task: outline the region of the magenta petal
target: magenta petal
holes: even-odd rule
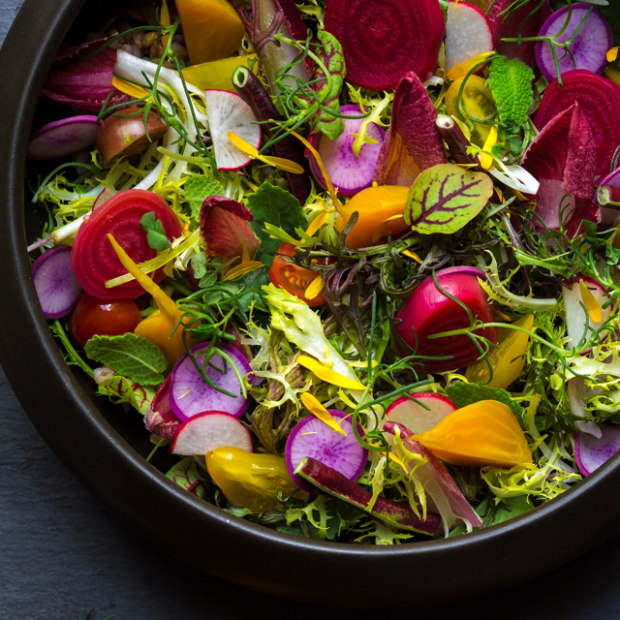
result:
[[[379,155],[375,173],[375,181],[380,184],[411,185],[422,171],[437,164],[446,163],[446,156],[442,139],[436,125],[437,111],[422,83],[415,73],[410,72],[401,79],[396,88],[392,108],[392,119]]]

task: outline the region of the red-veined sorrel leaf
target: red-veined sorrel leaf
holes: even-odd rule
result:
[[[166,477],[170,479],[176,484],[187,491],[193,493],[199,497],[204,498],[206,493],[205,485],[200,473],[198,466],[193,457],[188,457],[183,459],[176,464],[166,473]]]
[[[475,217],[483,209],[493,192],[493,183],[486,173],[470,171],[452,164],[439,164],[424,171],[420,174],[412,188],[412,200],[408,216],[413,230],[423,234],[439,233],[451,234],[459,230]]]
[[[436,125],[437,111],[421,81],[415,73],[410,72],[400,80],[395,92],[392,107],[392,118],[383,144],[380,151],[375,172],[375,180],[380,185],[398,185],[407,186],[413,183],[421,171],[446,161],[445,151],[440,133]]]

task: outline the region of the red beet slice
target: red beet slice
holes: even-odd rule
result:
[[[168,239],[172,240],[181,234],[181,227],[178,218],[166,201],[156,194],[145,190],[133,189],[120,192],[111,197],[93,212],[81,225],[74,241],[72,253],[72,262],[75,275],[84,290],[94,297],[101,299],[135,298],[144,293],[142,286],[135,281],[127,282],[113,288],[106,288],[105,282],[126,273],[107,237],[110,233],[136,263],[140,263],[154,258],[157,252],[148,245],[146,233],[140,223],[142,216],[152,211],[161,222]],[[163,270],[159,270],[150,276],[157,282],[164,278]]]
[[[438,56],[445,32],[445,18],[438,0],[384,0],[380,2],[368,2],[364,0],[327,0],[325,12],[325,29],[336,37],[342,45],[347,71],[347,79],[353,84],[375,90],[389,90],[395,88],[401,77],[412,70],[423,80],[429,79],[437,65]]]
[[[536,127],[540,130],[560,112],[578,102],[591,128],[596,148],[596,175],[607,175],[610,171],[610,165],[615,150],[620,144],[620,87],[610,80],[585,69],[576,69],[562,74],[562,86],[556,80],[550,83],[543,96],[540,106],[533,119]]]

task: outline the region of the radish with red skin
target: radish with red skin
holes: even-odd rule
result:
[[[434,273],[440,287],[435,284],[434,276],[430,276],[415,289],[396,315],[400,322],[396,327],[397,334],[408,346],[411,350],[401,350],[402,354],[414,353],[421,356],[440,356],[445,359],[435,359],[421,360],[428,372],[443,372],[464,367],[476,360],[481,353],[473,339],[465,334],[434,338],[433,334],[470,327],[471,317],[462,306],[466,306],[474,319],[487,323],[493,321],[493,313],[486,294],[478,282],[478,278],[485,278],[484,272],[473,267],[462,266],[445,268]],[[495,327],[484,327],[474,332],[476,336],[496,342]],[[456,304],[448,295],[460,301]]]
[[[315,134],[310,141],[319,154],[328,176],[334,186],[341,195],[351,196],[372,185],[378,155],[385,136],[385,131],[375,123],[370,123],[366,132],[369,137],[377,143],[363,143],[358,156],[354,153],[353,146],[355,135],[360,129],[364,120],[361,109],[357,104],[340,106],[340,112],[343,117],[345,128],[343,133],[335,140],[331,140],[323,134]],[[327,189],[325,181],[314,155],[310,154],[309,159],[311,173],[322,188]]]
[[[228,137],[228,132],[232,132],[257,150],[261,144],[261,129],[251,108],[238,94],[222,90],[209,89],[205,91],[205,99],[206,111],[216,164],[219,170],[236,170],[248,164],[252,160],[249,156],[231,143]]]
[[[568,46],[568,50],[555,47],[558,60],[560,75],[572,69],[586,69],[601,75],[607,63],[606,56],[607,51],[613,46],[613,33],[609,23],[599,10],[589,4],[581,3],[573,3],[569,10],[569,6],[562,7],[550,15],[539,30],[538,36],[549,36],[559,43],[565,42],[575,35],[573,42]],[[552,52],[552,44],[546,41],[536,43],[536,62],[544,77],[550,81],[556,79],[557,73]]]
[[[374,517],[396,528],[432,535],[437,534],[441,525],[439,516],[433,512],[428,513],[425,520],[419,519],[407,504],[394,502],[381,496],[377,497],[371,509],[367,508],[372,498],[371,493],[335,469],[310,457],[304,457],[294,471],[296,478],[305,480],[307,486],[333,496],[355,506],[361,510],[369,513]]]
[[[285,447],[285,458],[289,472],[294,481],[303,489],[311,491],[311,486],[302,479],[295,475],[295,469],[304,457],[312,457],[328,466],[333,468],[350,480],[354,481],[360,476],[364,469],[368,456],[367,450],[361,446],[356,437],[350,415],[338,410],[330,409],[329,412],[343,430],[345,434],[338,432],[313,415],[308,415],[295,425],[288,436]],[[361,434],[363,429],[358,425],[357,430]]]
[[[32,276],[39,301],[45,317],[49,319],[56,319],[68,315],[76,305],[82,293],[82,288],[76,278],[72,267],[71,248],[64,246],[56,246],[42,254],[32,265]]]
[[[600,426],[602,434],[600,438],[593,437],[592,435],[584,433],[575,433],[575,458],[580,471],[583,475],[587,476],[591,474],[605,463],[620,451],[620,425],[606,423]]]
[[[402,76],[411,71],[415,72],[422,81],[429,79],[437,66],[438,57],[445,33],[445,20],[443,11],[438,0],[384,0],[380,2],[368,2],[364,0],[328,0],[325,9],[325,29],[336,37],[342,45],[347,73],[347,80],[356,85],[375,90],[391,90],[395,88]]]
[[[386,422],[396,422],[404,425],[414,433],[420,433],[430,429],[448,414],[457,409],[455,403],[446,396],[431,392],[412,393],[398,398],[389,405],[386,410]]]
[[[31,134],[27,152],[29,158],[39,160],[49,160],[70,157],[84,150],[94,147],[99,130],[100,123],[95,115],[78,115],[50,122],[40,127]]]
[[[183,422],[178,429],[170,447],[170,452],[177,455],[188,456],[204,456],[211,450],[222,447],[234,447],[251,452],[253,447],[250,431],[234,416],[225,412],[213,410],[200,412]]]
[[[481,9],[474,5],[467,2],[450,0],[447,11],[445,42],[445,65],[447,70],[485,52],[492,52],[494,48],[494,41],[491,24]]]
[[[195,346],[176,363],[172,371],[170,385],[170,403],[173,411],[179,419],[184,420],[206,410],[217,410],[226,412],[238,418],[247,410],[250,400],[242,388],[239,380],[252,372],[247,358],[234,346],[223,344],[218,347],[233,363],[239,375],[230,366],[230,362],[219,353],[210,351],[210,343],[206,342]],[[216,387],[206,382],[194,362],[194,358],[199,366],[204,368],[205,374]]]
[[[154,396],[144,418],[144,422],[145,426],[148,431],[161,437],[172,439],[176,434],[181,424],[180,420],[173,412],[170,401],[170,383],[171,375],[169,374]]]
[[[148,245],[146,233],[139,222],[146,213],[153,212],[161,222],[167,237],[171,241],[181,234],[181,226],[177,216],[165,200],[156,194],[145,190],[137,189],[123,190],[112,196],[90,214],[81,224],[73,244],[72,255],[72,263],[75,275],[84,290],[94,297],[104,300],[108,299],[137,298],[145,292],[137,281],[130,281],[112,288],[106,288],[105,282],[126,273],[107,237],[110,233],[137,264],[154,258],[158,252]],[[164,278],[163,268],[150,275],[154,281],[159,282]]]

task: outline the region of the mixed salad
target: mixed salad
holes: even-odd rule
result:
[[[575,3],[543,0],[384,0],[381,4],[359,0],[151,0],[130,3],[98,30],[59,50],[41,93],[47,117],[32,133],[28,151],[32,206],[46,220],[40,235],[31,241],[32,272],[41,305],[67,360],[93,378],[93,390],[118,404],[118,415],[141,415],[153,449],[144,457],[176,456],[167,476],[185,489],[228,512],[286,533],[338,541],[393,544],[466,533],[525,513],[568,490],[620,449],[619,271],[620,143],[620,13],[605,0]]]

